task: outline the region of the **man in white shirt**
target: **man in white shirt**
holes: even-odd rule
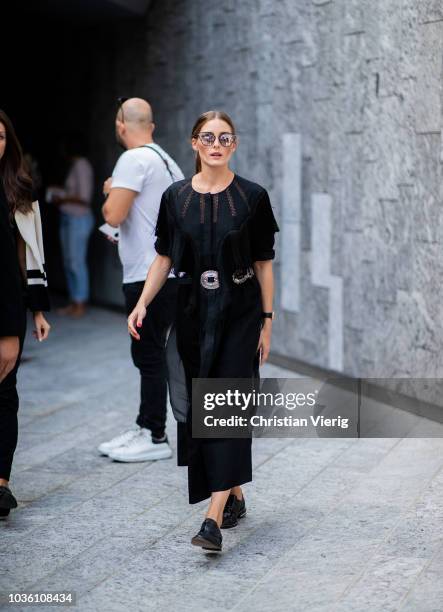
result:
[[[150,265],[157,254],[154,248],[156,223],[162,194],[171,183],[185,178],[177,164],[153,139],[154,126],[151,107],[147,101],[137,98],[120,100],[120,106],[116,119],[116,136],[118,141],[126,150],[120,157],[114,169],[112,177],[105,182],[104,189],[107,198],[102,210],[106,222],[115,227],[119,226],[119,253],[123,268],[123,288],[128,316],[140,297]],[[127,462],[169,458],[172,453],[165,433],[167,392],[165,348],[167,330],[173,321],[177,290],[177,280],[171,273],[165,284],[148,308],[146,318],[140,332],[140,341],[131,340],[131,351],[134,363],[141,375],[141,401],[135,429],[131,429],[100,445],[99,452],[115,460]]]

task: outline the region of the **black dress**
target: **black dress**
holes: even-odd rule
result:
[[[179,278],[179,285],[176,320],[168,342],[168,366],[171,401],[178,423],[178,465],[188,465],[189,502],[194,504],[207,498],[215,491],[225,490],[252,480],[251,439],[192,439],[190,400],[192,393],[192,378],[200,377],[247,378],[259,376],[257,347],[262,325],[262,305],[260,285],[255,275],[245,275],[255,261],[274,259],[274,233],[279,231],[266,189],[235,174],[230,186],[216,194],[195,192],[189,178],[172,184],[163,194],[157,222],[155,247],[158,253],[170,257],[175,275]],[[218,271],[219,287],[201,285],[201,274],[209,270]],[[239,284],[234,282],[233,276],[247,279]]]

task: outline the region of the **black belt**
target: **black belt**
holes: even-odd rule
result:
[[[216,270],[206,270],[200,274],[200,285],[205,288],[210,290],[219,288],[220,284],[219,277],[219,272]],[[232,275],[233,282],[238,285],[243,283],[254,276],[254,269],[251,267],[241,269],[237,269]],[[192,277],[184,273],[178,276],[180,284],[188,284],[192,283]]]

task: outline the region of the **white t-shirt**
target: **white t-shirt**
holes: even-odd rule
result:
[[[156,152],[146,146],[129,149],[122,154],[117,162],[112,175],[112,188],[126,188],[137,192],[128,215],[120,226],[119,235],[119,253],[123,268],[123,283],[129,283],[145,280],[149,268],[157,254],[154,248],[156,223],[162,194],[173,181],[163,161],[157,151],[166,159],[175,181],[183,179],[184,175],[173,159],[158,144],[150,143],[148,147],[154,147]]]

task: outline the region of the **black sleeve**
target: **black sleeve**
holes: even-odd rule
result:
[[[50,307],[49,292],[47,287],[43,285],[28,285],[27,292],[26,306],[32,313],[40,311],[46,312],[50,311]]]
[[[46,312],[50,311],[50,307],[49,292],[47,284],[47,274],[45,262],[43,263],[43,273],[39,270],[27,270],[26,307],[33,313],[40,311]],[[38,195],[34,190],[33,195],[33,202],[38,201]],[[41,217],[43,240],[44,242],[44,219]],[[30,283],[31,278],[35,281]],[[41,216],[41,207],[39,203]]]
[[[275,258],[274,243],[274,233],[280,231],[278,225],[274,216],[268,193],[265,189],[260,196],[256,205],[250,225],[250,234],[251,254],[253,262],[258,261],[271,260]]]
[[[6,206],[2,200],[0,194],[0,337],[9,336],[19,336],[22,332],[23,300],[20,271],[17,252],[13,235],[9,222]]]
[[[162,196],[156,225],[155,234],[157,237],[154,247],[158,254],[167,256],[171,255],[172,240],[173,234],[173,226],[168,214],[168,193],[166,190]]]
[[[18,275],[13,262],[9,259],[6,260],[2,258],[0,278],[0,337],[11,336],[20,336],[22,332],[22,325],[23,299]]]

